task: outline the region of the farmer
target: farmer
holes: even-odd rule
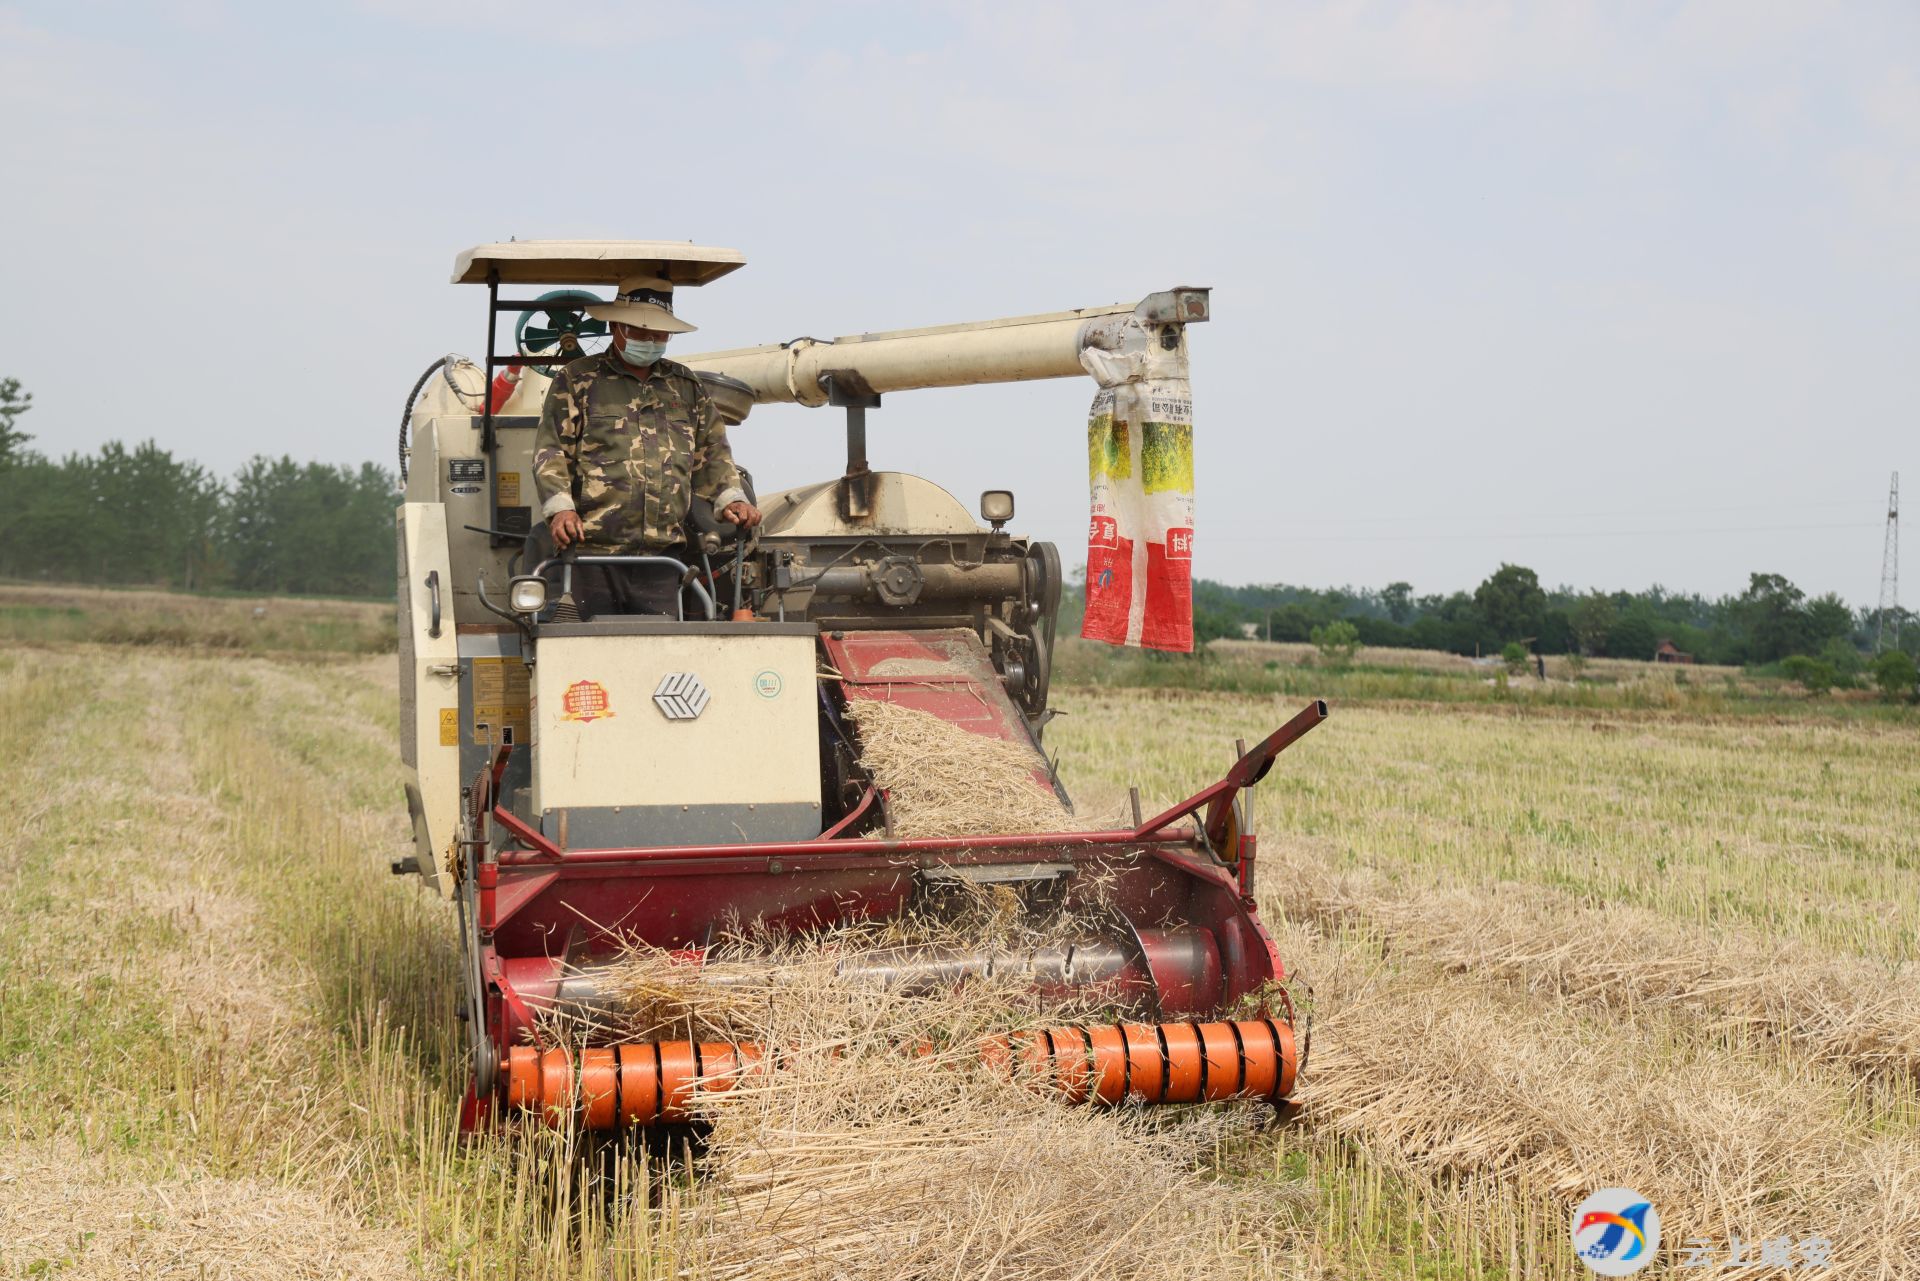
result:
[[[558,549],[576,547],[585,554],[673,555],[684,542],[683,526],[693,497],[708,499],[725,520],[747,529],[759,525],[763,516],[746,496],[714,401],[689,368],[662,358],[669,337],[696,329],[673,315],[671,282],[639,275],[621,280],[615,301],[586,307],[587,314],[612,326],[610,349],[572,361],[557,373],[548,394],[535,441],[532,467],[543,514]],[[679,588],[675,571],[665,566],[577,565],[573,572],[574,597],[584,618],[607,612],[677,614]]]

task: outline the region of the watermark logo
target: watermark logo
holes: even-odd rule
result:
[[[1572,1218],[1572,1239],[1576,1255],[1589,1269],[1602,1276],[1625,1276],[1636,1272],[1652,1261],[1657,1254],[1660,1238],[1659,1216],[1647,1200],[1628,1188],[1605,1188],[1594,1193],[1578,1206]]]
[[[1725,1251],[1724,1264],[1720,1258],[1719,1243],[1707,1237],[1691,1237],[1681,1249],[1685,1252],[1677,1266],[1685,1269],[1707,1267],[1824,1270],[1832,1268],[1833,1242],[1823,1235],[1807,1235],[1797,1240],[1787,1235],[1772,1236],[1756,1241],[1744,1241],[1737,1233],[1733,1233]]]

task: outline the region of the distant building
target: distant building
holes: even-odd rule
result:
[[[1662,639],[1655,651],[1653,661],[1663,663],[1694,664],[1693,654],[1678,650],[1670,639]]]

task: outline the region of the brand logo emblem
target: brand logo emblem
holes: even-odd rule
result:
[[[765,699],[776,699],[783,692],[784,682],[779,673],[771,669],[759,671],[754,680],[756,692]]]
[[[653,694],[653,700],[663,715],[670,721],[688,721],[698,718],[710,701],[710,693],[696,675],[690,672],[665,674]]]
[[[1592,1194],[1576,1208],[1572,1220],[1572,1239],[1577,1257],[1590,1269],[1602,1276],[1625,1276],[1638,1271],[1654,1259],[1660,1242],[1659,1216],[1647,1200],[1628,1188],[1606,1188]]]
[[[610,708],[607,692],[600,683],[589,680],[581,680],[569,686],[562,696],[562,720],[586,722],[612,717],[616,714]]]

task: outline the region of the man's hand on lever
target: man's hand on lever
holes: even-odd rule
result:
[[[737,500],[722,510],[722,517],[735,525],[750,529],[758,526],[762,520],[762,513],[752,504],[744,500]]]
[[[572,542],[582,539],[584,535],[582,523],[576,511],[568,509],[557,512],[550,519],[550,530],[557,549],[565,550]]]

